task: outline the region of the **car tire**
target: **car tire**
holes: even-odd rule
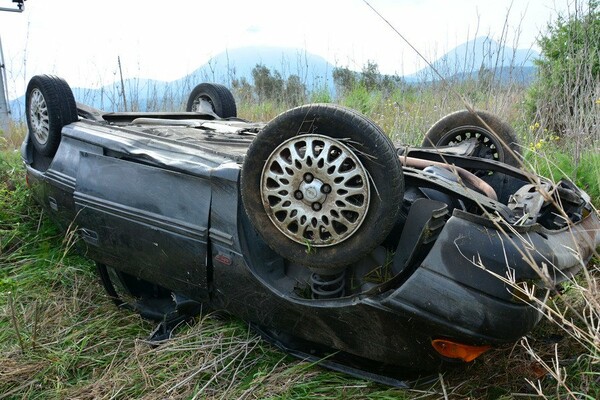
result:
[[[401,165],[391,141],[376,124],[353,110],[330,104],[311,104],[292,109],[281,114],[268,123],[251,144],[245,157],[241,173],[241,192],[243,204],[252,224],[267,244],[276,252],[288,260],[303,265],[320,274],[334,274],[340,272],[348,265],[367,254],[384,240],[394,225],[399,214],[404,191],[404,182]]]
[[[202,102],[206,102],[211,108],[214,113],[221,118],[237,117],[237,110],[235,100],[230,90],[223,85],[212,83],[201,83],[192,90],[187,102],[186,111],[191,112],[197,112],[201,111],[201,106]]]
[[[73,93],[66,81],[59,77],[51,75],[36,75],[29,81],[26,92],[26,115],[29,137],[37,151],[44,156],[53,157],[57,150],[61,139],[61,131],[64,126],[78,120],[77,108]]]
[[[447,115],[439,120],[428,130],[422,143],[422,147],[449,146],[471,138],[476,137],[481,145],[474,156],[499,161],[517,167],[521,166],[517,136],[511,126],[495,115],[485,111],[478,111],[474,114],[468,110],[462,110]]]

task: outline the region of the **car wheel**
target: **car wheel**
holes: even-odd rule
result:
[[[78,120],[77,108],[73,94],[67,82],[57,76],[47,75],[37,75],[30,80],[26,91],[26,116],[29,136],[36,150],[42,155],[51,157],[55,154],[61,139],[61,133],[63,126]]]
[[[156,321],[163,321],[167,315],[172,314],[175,310],[175,304],[172,300],[172,296],[171,292],[155,284],[135,277],[131,275],[117,270],[111,267],[98,263],[97,270],[101,281],[108,295],[111,299],[118,307],[123,308],[137,312],[144,318]]]
[[[212,83],[203,83],[196,86],[192,91],[187,101],[186,111],[191,112],[203,112],[203,110],[208,110],[213,112],[218,116],[222,118],[237,117],[237,110],[235,100],[231,92],[223,85]]]
[[[446,146],[452,146],[466,140],[476,139],[479,145],[474,156],[499,161],[519,168],[520,164],[518,140],[512,127],[495,115],[484,111],[478,111],[474,114],[467,110],[462,110],[450,114],[442,118],[431,127],[426,134],[422,144],[423,147]]]
[[[340,106],[327,104],[314,104],[295,108],[283,113],[268,123],[251,144],[245,157],[241,173],[241,193],[244,207],[254,227],[270,247],[286,259],[306,266],[319,274],[335,274],[379,245],[392,229],[399,213],[404,190],[404,181],[401,166],[392,143],[376,124],[354,111]]]

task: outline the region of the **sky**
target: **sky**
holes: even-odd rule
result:
[[[274,0],[187,0],[167,1],[145,0],[26,0],[24,13],[0,12],[0,33],[7,73],[9,99],[23,95],[28,80],[35,74],[50,73],[64,77],[72,87],[99,87],[117,80],[119,57],[124,76],[172,81],[187,75],[222,51],[249,46],[269,46],[297,48],[323,57],[334,65],[358,70],[370,60],[377,63],[381,73],[405,75],[421,69],[425,64],[403,39],[362,0],[304,0],[300,1]],[[558,13],[566,13],[574,0],[366,0],[421,53],[432,61],[458,45],[480,36],[488,36],[499,41],[504,37],[507,45],[518,48],[537,49],[536,39]],[[0,7],[13,7],[11,0],[0,0]]]

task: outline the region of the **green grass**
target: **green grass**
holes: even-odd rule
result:
[[[596,206],[600,205],[600,151],[592,147],[579,152],[578,157],[574,157],[574,151],[570,150],[567,146],[551,140],[547,143],[546,141],[533,143],[526,152],[525,159],[534,171],[555,181],[565,177],[571,180],[578,186],[587,192]]]
[[[93,263],[77,254],[72,245],[33,201],[24,183],[24,174],[17,153],[2,151],[0,158],[0,398],[31,399],[95,398],[240,398],[308,398],[317,395],[323,398],[366,398],[407,397],[403,392],[322,369],[312,364],[295,360],[264,342],[241,321],[214,317],[209,315],[179,329],[175,338],[159,346],[153,346],[146,341],[154,325],[131,312],[118,309],[104,293],[95,272]]]
[[[152,346],[146,340],[154,326],[133,313],[116,308],[104,293],[91,262],[77,254],[73,242],[62,234],[33,201],[24,182],[24,172],[17,151],[24,134],[22,126],[14,128],[0,140],[0,399],[129,398],[159,399],[172,398],[362,399],[455,398],[513,398],[518,394],[535,395],[537,385],[548,398],[569,398],[569,391],[583,394],[579,398],[600,398],[598,347],[587,348],[571,338],[558,323],[545,320],[528,336],[527,343],[519,343],[490,351],[465,368],[448,371],[430,386],[411,390],[399,390],[323,369],[316,365],[291,358],[258,338],[242,321],[209,315],[198,318],[196,323],[180,327],[174,338],[159,346]],[[594,148],[576,149],[559,140],[539,141],[518,109],[520,92],[513,88],[495,92],[493,97],[481,95],[477,87],[467,83],[453,89],[471,98],[476,107],[493,111],[514,123],[525,145],[526,160],[532,168],[556,179],[566,175],[588,191],[598,207],[600,199],[600,157]],[[378,123],[394,140],[410,144],[419,144],[425,131],[439,118],[464,106],[443,87],[425,86],[383,93],[370,93],[358,90],[337,102],[360,109]],[[589,276],[570,286],[563,296],[550,303],[561,310],[568,305],[585,317],[577,322],[584,329],[599,322],[597,303],[598,263],[596,258],[591,264]],[[285,103],[242,104],[238,112],[242,118],[266,121],[288,108]],[[558,359],[560,376],[553,376],[543,365],[551,366]],[[323,93],[316,93],[315,100],[332,101]]]

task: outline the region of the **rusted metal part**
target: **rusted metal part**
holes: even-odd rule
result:
[[[536,308],[515,293],[504,277],[510,276],[517,283],[532,283],[545,291],[583,269],[600,243],[600,222],[588,196],[569,181],[554,184],[498,161],[474,157],[468,145],[457,146],[454,153],[414,148],[397,159],[397,149],[372,154],[374,161],[384,165],[382,154],[398,168],[405,190],[390,202],[396,214],[384,213],[391,226],[372,249],[341,265],[340,273],[316,275],[302,262],[278,251],[260,233],[243,204],[243,168],[266,125],[233,118],[221,119],[203,113],[106,113],[79,105],[79,120],[61,127],[59,148],[52,157],[37,153],[28,135],[21,150],[33,196],[64,230],[77,225],[84,253],[99,264],[108,294],[117,298],[114,281],[139,300],[131,307],[142,315],[163,321],[153,338],[168,338],[172,325],[202,310],[223,310],[248,322],[272,343],[293,354],[360,377],[402,387],[408,377],[436,371],[447,364],[432,345],[432,341],[451,338],[458,345],[486,347],[512,342],[533,329],[542,316]],[[352,159],[356,146],[331,151],[334,140],[316,137],[322,133],[302,133],[278,142],[287,146],[278,167],[270,168],[270,179],[290,179],[274,189],[273,202],[287,208],[294,201],[305,201],[320,219],[309,222],[321,234],[337,216],[357,225],[357,233],[367,225],[382,230],[378,224],[359,224],[348,219],[347,208],[370,212],[384,185],[374,186],[371,174],[356,169]],[[304,253],[320,258],[327,248],[296,243]],[[335,199],[338,211],[318,214],[326,197]],[[373,185],[372,203],[367,204],[349,194],[367,195],[365,183]],[[305,147],[315,150],[310,161],[294,153]],[[354,235],[334,249],[342,254]],[[329,167],[340,159],[343,169]],[[293,187],[290,177],[302,178]],[[310,147],[306,138],[319,139]],[[386,181],[387,187],[402,190]]]
[[[494,200],[498,200],[498,197],[494,189],[487,183],[472,173],[463,168],[452,165],[439,162],[419,159],[411,157],[400,157],[401,162],[405,166],[421,169],[423,169],[429,166],[438,166],[446,169],[458,175],[463,180],[465,184],[469,185]]]

